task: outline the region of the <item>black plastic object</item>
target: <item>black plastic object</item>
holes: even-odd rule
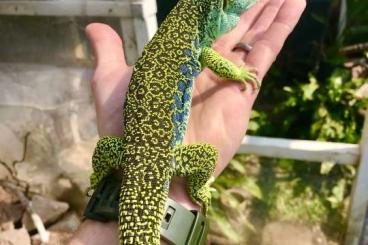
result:
[[[171,199],[169,197],[165,205],[165,211],[161,225],[160,232],[164,240],[174,245],[200,245],[205,244],[208,231],[208,225],[204,216],[200,213],[196,211],[189,211]]]
[[[121,179],[113,175],[111,175],[104,179],[97,185],[96,189],[91,197],[90,201],[88,203],[84,213],[84,217],[103,222],[112,221],[110,220],[118,221],[118,210],[119,196],[121,183]]]
[[[208,231],[208,224],[205,217],[199,211],[189,211],[172,199],[168,198],[165,204],[165,210],[160,229],[160,233],[162,238],[172,245],[201,245],[205,244]],[[101,181],[97,186],[85,210],[84,215],[87,218],[103,222],[114,221],[118,220],[119,197],[121,182],[121,177],[111,174]]]

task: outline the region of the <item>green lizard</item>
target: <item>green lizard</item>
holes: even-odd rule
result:
[[[160,226],[172,176],[187,176],[188,191],[193,200],[203,205],[204,213],[210,202],[210,195],[208,183],[214,171],[217,159],[217,152],[213,145],[205,144],[182,145],[182,141],[187,127],[194,79],[206,66],[222,78],[240,81],[245,84],[252,82],[255,87],[260,87],[256,75],[245,67],[238,67],[221,56],[211,48],[212,42],[219,36],[235,27],[242,13],[253,4],[254,0],[180,0],[163,23],[153,38],[146,46],[142,55],[135,64],[124,107],[123,137],[104,137],[99,140],[92,159],[94,172],[91,176],[91,189],[95,188],[98,182],[110,173],[111,169],[119,169],[123,176],[119,205],[120,244],[160,244]]]

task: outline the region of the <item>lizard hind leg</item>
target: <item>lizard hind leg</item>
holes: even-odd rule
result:
[[[217,151],[215,147],[209,144],[194,144],[190,145],[177,145],[174,151],[175,161],[175,171],[174,175],[183,177],[187,177],[188,191],[193,200],[202,204],[205,213],[210,205],[211,196],[209,186],[212,180],[212,176],[216,165],[217,159]]]
[[[244,66],[239,67],[232,62],[221,56],[221,55],[211,48],[205,47],[207,48],[203,48],[201,55],[201,62],[203,67],[207,67],[215,73],[222,78],[239,81],[244,84],[245,89],[250,81],[255,89],[259,89],[261,84],[257,77],[257,73],[256,69]]]
[[[122,139],[118,137],[107,136],[99,139],[97,144],[92,158],[92,162],[93,172],[90,178],[90,185],[91,183],[90,189],[95,189],[96,185],[105,177],[110,173],[112,169],[117,169],[120,163],[123,156],[123,150],[124,148]]]

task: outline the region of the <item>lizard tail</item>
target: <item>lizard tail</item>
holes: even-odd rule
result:
[[[146,148],[142,146],[133,145],[125,144],[124,164],[122,168],[123,177],[119,205],[119,214],[120,244],[129,245],[135,244],[139,245],[143,244],[160,245],[160,227],[164,210],[165,203],[168,195],[170,175],[167,163],[172,159],[172,154],[170,154],[160,147],[152,147]]]
[[[147,244],[158,245],[160,244],[160,229],[164,208],[165,202],[167,198],[168,192],[159,190],[155,190],[154,186],[158,183],[150,183],[138,182],[134,180],[128,180],[125,176],[124,178],[120,195],[119,210],[119,226],[120,244],[139,245]]]
[[[157,164],[157,159],[151,151],[148,158],[141,158],[138,151],[134,156],[126,156],[123,168],[123,179],[120,196],[119,207],[119,214],[120,244],[145,244],[160,245],[160,227],[164,211],[165,204],[168,194],[170,177],[167,170],[160,168],[161,164]]]
[[[156,154],[152,152],[147,153],[144,149],[137,147],[124,144],[121,137],[102,137],[97,144],[92,160],[93,168],[93,173],[90,178],[91,185],[90,189],[93,190],[101,180],[111,173],[111,169],[120,169],[123,175],[120,195],[119,208],[119,226],[120,244],[135,245],[145,244],[160,245],[160,227],[164,210],[165,203],[168,195],[170,177],[169,172],[166,168],[159,168],[165,164],[158,164],[159,160],[167,162],[169,157],[166,158]],[[147,155],[152,157],[146,157]]]

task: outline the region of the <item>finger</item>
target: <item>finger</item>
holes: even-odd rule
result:
[[[121,105],[128,87],[131,73],[131,68],[126,64],[121,40],[117,34],[109,26],[102,24],[91,24],[86,27],[86,34],[91,43],[92,48],[95,55],[96,68],[91,83],[92,90],[95,103],[98,127],[98,131],[100,135],[121,135],[121,122],[122,120]]]
[[[281,7],[284,2],[284,0],[271,0],[263,9],[261,14],[260,14],[255,22],[249,29],[241,39],[240,41],[245,43],[249,43],[251,46],[257,40],[257,36],[259,36],[269,29],[269,28],[273,22],[279,11]]]
[[[256,20],[258,16],[262,11],[265,6],[270,0],[260,0],[253,6],[242,14],[238,24],[234,29],[227,33],[223,35],[217,40],[214,42],[213,47],[216,50],[221,54],[230,53],[238,42]]]
[[[87,36],[90,42],[95,58],[95,63],[96,69],[101,70],[110,70],[115,67],[119,67],[121,68],[127,66],[125,59],[123,48],[122,41],[116,32],[112,28],[107,25],[98,23],[94,23],[87,26],[85,30]]]
[[[242,37],[239,42],[241,45],[246,46],[252,47],[253,45],[266,30],[268,30],[271,25],[275,19],[281,7],[285,0],[272,0],[266,4],[262,11],[258,16],[255,22],[250,28]],[[238,55],[239,63],[244,62],[246,56],[249,52],[249,49],[240,49],[238,48],[233,51]]]
[[[245,61],[248,66],[255,67],[257,70],[259,79],[262,80],[264,76],[276,58],[280,51],[286,39],[291,32],[294,28],[298,21],[304,9],[306,4],[305,0],[285,0],[278,13],[276,17],[270,26],[267,31],[264,32],[254,44],[252,51],[248,54]]]

